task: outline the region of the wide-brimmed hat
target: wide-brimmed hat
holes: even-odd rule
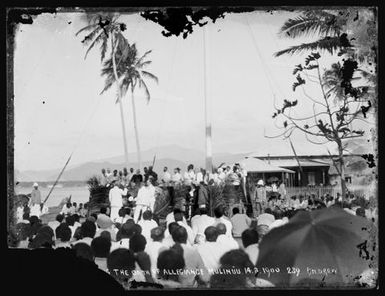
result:
[[[112,226],[113,224],[113,222],[108,216],[104,215],[99,215],[96,221],[97,225],[102,229],[106,229]]]
[[[35,182],[33,185],[33,187],[38,187],[38,183]]]
[[[264,182],[261,178],[257,183],[257,185],[264,186]]]

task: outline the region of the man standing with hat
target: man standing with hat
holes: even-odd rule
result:
[[[123,203],[122,196],[128,195],[127,194],[127,189],[125,186],[124,190],[118,187],[118,183],[115,179],[112,183],[113,183],[113,187],[109,192],[109,199],[110,203],[111,211],[110,217],[112,221],[115,221],[118,217],[119,219],[119,210],[123,207]]]
[[[30,205],[31,211],[30,216],[35,216],[40,217],[41,211],[40,212],[41,200],[41,193],[39,189],[38,188],[38,183],[35,182],[33,185],[33,189],[31,193]]]

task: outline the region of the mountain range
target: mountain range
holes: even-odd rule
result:
[[[152,165],[155,155],[154,171],[159,174],[163,171],[163,167],[167,166],[171,172],[177,166],[184,172],[190,163],[197,168],[204,167],[205,158],[203,151],[186,148],[175,145],[170,145],[152,149],[142,151],[142,166],[147,166]],[[67,167],[60,179],[62,181],[85,181],[91,176],[100,174],[102,168],[114,170],[114,169],[121,170],[125,167],[135,169],[137,165],[137,158],[136,153],[128,153],[129,162],[127,166],[124,160],[124,155],[96,160],[91,162],[86,162],[82,164]],[[26,182],[39,181],[43,182],[51,181],[55,181],[59,174],[62,168],[58,168],[51,170],[44,170],[36,171],[32,170],[24,171],[15,170],[14,174],[16,182]],[[231,164],[242,160],[248,153],[233,154],[227,153],[218,153],[213,155],[213,162],[214,166],[218,166],[222,163],[227,163]]]
[[[194,149],[181,147],[177,145],[170,145],[142,151],[142,167],[152,165],[155,155],[155,160],[154,171],[159,174],[163,171],[163,167],[167,166],[171,172],[178,166],[184,172],[190,163],[196,168],[204,167],[205,159],[205,155],[203,151],[195,150]],[[67,167],[60,180],[63,181],[85,181],[91,176],[100,174],[102,168],[114,170],[114,169],[121,170],[125,167],[135,169],[137,165],[137,158],[136,153],[128,153],[129,163],[125,165],[124,155],[106,158]],[[21,171],[15,170],[14,174],[16,182],[55,181],[59,174],[62,168],[58,168],[51,170],[47,170],[33,171],[35,170]],[[240,161],[248,156],[254,155],[254,153],[240,153],[236,154],[226,153],[213,153],[213,165],[218,167],[221,163],[232,164]],[[373,153],[373,147],[364,139],[357,139],[353,141],[349,141],[350,153],[355,154],[362,154]],[[274,146],[267,150],[256,152],[255,156],[270,155],[274,155]],[[300,145],[296,150],[298,155],[303,155]],[[293,155],[291,149],[287,148],[287,155]],[[315,151],[314,149],[313,154],[322,154]]]

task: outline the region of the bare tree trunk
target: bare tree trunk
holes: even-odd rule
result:
[[[128,160],[128,153],[127,142],[125,125],[123,107],[122,101],[121,92],[120,88],[118,84],[118,77],[116,63],[115,57],[116,49],[118,44],[117,40],[114,48],[113,43],[113,38],[111,38],[112,50],[112,55],[113,69],[116,83],[117,87],[119,104],[120,109],[121,119],[123,137],[124,145],[125,159],[125,163],[128,169],[129,165]]]
[[[339,155],[340,173],[341,187],[342,199],[342,203],[345,199],[347,191],[346,189],[345,172],[345,164],[344,160],[342,144],[339,143],[338,146]]]
[[[142,166],[141,159],[141,152],[140,147],[138,130],[137,126],[136,111],[135,103],[134,92],[133,88],[131,88],[132,99],[131,97],[132,107],[133,117],[134,127],[136,142],[137,153],[138,161],[138,167],[140,170]]]

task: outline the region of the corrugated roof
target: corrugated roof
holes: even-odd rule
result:
[[[240,161],[239,163],[245,168],[247,172],[268,172],[266,173],[273,172],[281,172],[294,173],[294,171],[273,165],[266,162],[262,160],[255,158],[247,158],[245,159]]]
[[[270,159],[270,164],[275,166],[284,167],[298,167],[298,163],[296,159],[272,159],[271,161]],[[324,167],[328,167],[331,165],[325,162],[309,160],[301,160],[301,159],[299,160],[302,167],[312,167],[317,166]]]

